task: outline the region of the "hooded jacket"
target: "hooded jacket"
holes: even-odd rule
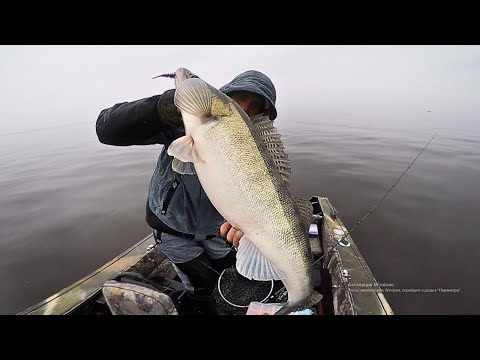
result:
[[[217,234],[220,225],[225,221],[210,202],[199,181],[197,175],[179,174],[174,172],[171,165],[173,158],[167,154],[168,146],[176,139],[185,135],[183,130],[181,117],[173,103],[174,90],[168,90],[162,94],[130,102],[123,102],[101,111],[96,122],[96,131],[99,141],[105,144],[120,146],[157,144],[164,144],[150,182],[146,207],[146,220],[150,227],[159,231],[192,238],[201,239]],[[267,99],[270,107],[270,118],[275,120],[277,113],[275,106],[276,92],[271,80],[261,72],[250,70],[239,75],[218,90],[228,94],[234,91],[248,91],[261,95]]]

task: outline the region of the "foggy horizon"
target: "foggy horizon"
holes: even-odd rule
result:
[[[100,111],[117,103],[153,96],[174,87],[173,80],[165,78],[151,79],[156,75],[174,71],[179,67],[186,67],[212,85],[218,88],[240,73],[252,69],[261,71],[271,78],[277,90],[278,121],[301,121],[300,117],[315,121],[356,124],[369,122],[383,126],[408,125],[414,128],[451,127],[475,128],[480,106],[478,95],[480,91],[480,47],[453,45],[385,45],[323,46],[319,45],[299,46],[246,46],[234,45],[200,46],[80,45],[26,45],[10,46],[2,45],[0,49],[0,74],[3,80],[0,86],[0,97],[4,116],[0,124],[0,135],[88,122],[93,126]]]

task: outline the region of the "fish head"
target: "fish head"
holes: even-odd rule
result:
[[[191,71],[185,68],[178,68],[175,72],[175,87],[178,88],[181,83],[186,80],[192,78],[198,78],[198,76],[194,75]]]
[[[178,88],[178,87],[181,83],[187,79],[192,78],[198,78],[198,76],[197,76],[187,69],[185,68],[179,68],[173,73],[168,73],[160,75],[153,77],[153,79],[160,77],[163,77],[175,79],[175,87]]]

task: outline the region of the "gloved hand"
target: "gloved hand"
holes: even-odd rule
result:
[[[174,103],[175,89],[171,89],[166,91],[162,94],[157,102],[157,110],[160,117],[164,122],[165,125],[175,128],[184,128],[183,120],[180,113]]]

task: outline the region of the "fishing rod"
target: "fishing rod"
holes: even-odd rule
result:
[[[370,215],[387,196],[410,168],[413,164],[425,150],[433,140],[438,133],[437,131],[430,140],[421,151],[414,159],[400,176],[390,188],[383,196],[361,219],[357,224],[332,246],[318,259],[313,263],[313,266],[318,269],[315,264],[328,254],[332,250],[337,246],[350,234]]]

